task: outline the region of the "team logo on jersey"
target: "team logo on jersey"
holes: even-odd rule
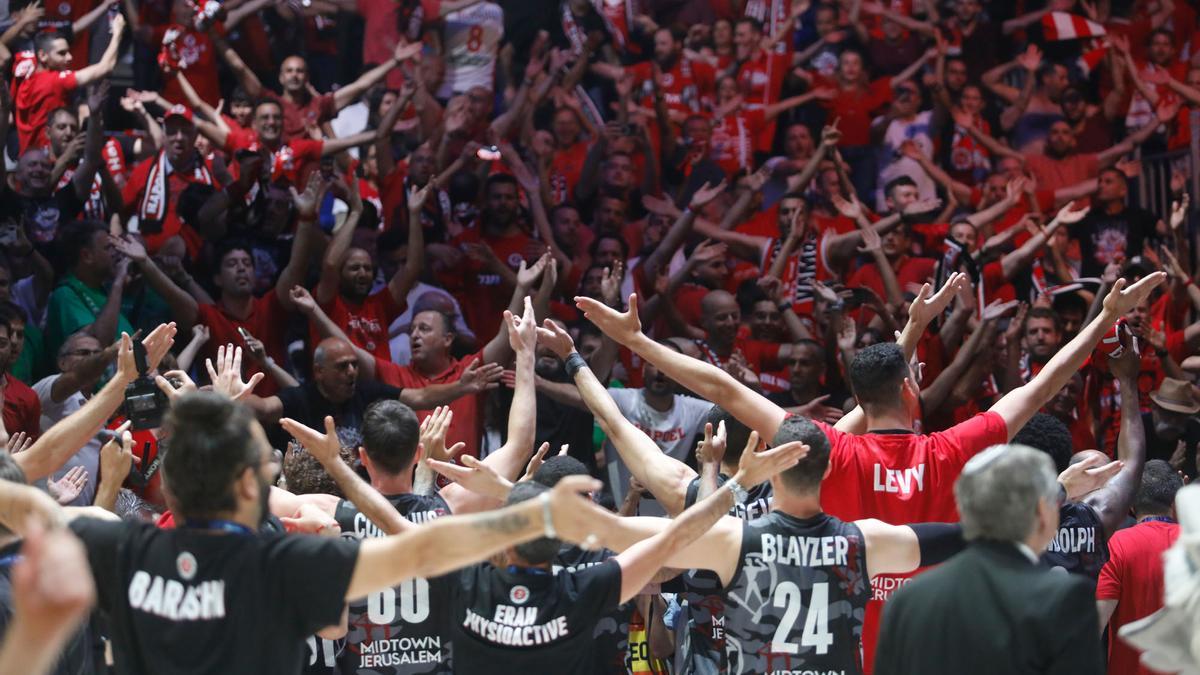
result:
[[[510,591],[510,598],[511,602],[520,605],[525,603],[529,597],[529,589],[522,585],[516,585]]]
[[[518,253],[513,253],[508,256],[508,264],[514,268],[519,267],[521,263],[524,259],[522,255]]]
[[[178,574],[185,581],[191,580],[195,576],[198,565],[196,559],[190,552],[184,551],[177,556],[176,565]]]
[[[58,12],[60,15],[67,16],[71,13],[71,6],[68,2],[63,2],[58,5]]]

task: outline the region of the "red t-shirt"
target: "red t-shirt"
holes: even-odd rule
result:
[[[870,129],[873,113],[892,100],[891,77],[884,77],[872,82],[864,88],[843,89],[836,80],[830,79],[818,74],[814,74],[814,87],[832,87],[836,93],[832,99],[820,103],[838,119],[842,135],[839,146],[844,147],[866,146],[870,144]]]
[[[68,106],[70,93],[77,87],[76,75],[74,71],[66,70],[61,71],[39,70],[19,84],[15,101],[15,118],[21,151],[48,144],[45,129],[49,114],[54,109]]]
[[[932,279],[937,261],[931,258],[905,256],[900,262],[896,274],[902,293],[908,284],[921,284]],[[875,263],[867,263],[854,272],[847,282],[847,287],[863,287],[872,289],[882,298],[886,297],[882,279],[879,269]]]
[[[553,205],[557,205],[569,201],[573,198],[575,188],[581,177],[585,159],[591,144],[582,140],[566,148],[553,151],[549,175]]]
[[[716,71],[710,64],[680,56],[673,68],[662,73],[662,93],[668,109],[688,114],[699,113],[710,100],[716,90]],[[628,70],[634,77],[634,89],[640,89],[653,78],[653,65],[651,61],[644,61],[631,66]],[[653,100],[648,94],[642,98],[642,104],[653,109]]]
[[[444,371],[432,377],[424,377],[411,366],[401,366],[375,357],[376,377],[385,384],[403,389],[417,389],[436,384],[444,384],[456,382],[468,366],[475,360],[483,361],[482,350],[470,356],[454,362]],[[447,449],[462,441],[466,447],[459,455],[479,456],[482,427],[483,402],[481,393],[460,397],[449,405],[454,417],[454,421],[447,433],[445,441]],[[432,411],[417,411],[419,420],[423,421]]]
[[[1083,154],[1074,154],[1058,160],[1039,153],[1025,153],[1026,168],[1037,181],[1038,187],[1043,190],[1053,191],[1074,185],[1088,179],[1096,177],[1099,169],[1098,157],[1095,153]]]
[[[174,24],[158,26],[154,32],[154,45],[160,45],[167,29],[174,28],[182,31],[175,42],[181,63],[186,64],[183,72],[199,97],[214,108],[221,99],[218,68],[215,56],[215,48],[209,35],[205,32],[196,31],[193,27]],[[168,101],[179,102],[187,100],[177,79],[173,76],[163,78],[163,87],[162,94]]]
[[[9,373],[5,378],[4,395],[2,417],[6,431],[11,435],[22,431],[35,440],[40,436],[40,427],[41,407],[39,398],[32,388]]]
[[[328,93],[309,98],[304,104],[299,104],[287,98],[266,90],[263,96],[279,103],[283,112],[283,140],[289,143],[298,138],[311,141],[306,132],[306,128],[309,123],[318,124],[331,120],[336,114],[333,93]]]
[[[397,304],[394,299],[390,290],[386,287],[368,296],[362,303],[353,303],[345,299],[341,293],[336,293],[330,302],[322,303],[321,307],[333,322],[339,326],[354,344],[384,360],[390,360],[390,352],[388,330],[393,320],[405,310],[406,303]]]
[[[458,297],[468,324],[475,331],[479,344],[486,344],[498,333],[503,312],[508,306],[513,290],[503,283],[499,276],[468,260],[469,268],[458,273],[466,281]],[[477,228],[467,231],[456,243],[474,241],[488,245],[499,259],[516,272],[522,260],[530,264],[538,259],[545,246],[523,233],[500,238],[480,237]]]
[[[199,304],[197,322],[209,326],[210,338],[199,358],[216,359],[217,347],[232,343],[243,348],[244,353],[248,351],[247,346],[237,329],[242,327],[255,338],[262,342],[268,356],[280,364],[284,363],[287,353],[284,341],[284,329],[288,320],[288,314],[280,303],[275,291],[271,291],[253,300],[251,311],[245,321],[232,317],[219,305]],[[255,393],[261,396],[270,396],[278,392],[279,388],[274,379],[268,376],[264,378],[256,388]],[[243,357],[243,377],[249,379],[254,373],[263,372],[254,359]]]
[[[1154,675],[1159,672],[1143,667],[1139,661],[1139,652],[1117,637],[1117,631],[1123,626],[1155,612],[1164,606],[1164,578],[1163,553],[1174,544],[1180,533],[1180,526],[1175,522],[1147,521],[1114,533],[1108,543],[1110,557],[1101,570],[1097,581],[1096,600],[1118,600],[1117,605],[1108,624],[1108,673],[1112,675]]]
[[[955,522],[959,520],[953,487],[965,464],[972,456],[991,446],[1008,442],[1008,431],[1005,421],[997,413],[985,412],[947,430],[927,435],[918,435],[907,431],[887,433],[847,434],[821,422],[814,421],[828,436],[831,444],[830,471],[821,488],[821,502],[824,511],[845,521],[874,518],[896,525],[921,522]],[[873,598],[868,604],[863,633],[864,671],[870,672],[882,603],[913,575],[878,575],[872,579]]]
[[[275,182],[285,182],[301,189],[312,167],[320,162],[323,152],[324,142],[305,138],[293,138],[282,143],[271,154],[271,180]],[[258,134],[250,128],[240,130],[231,130],[227,136],[224,151],[230,157],[240,150],[247,149],[260,143]]]
[[[199,234],[189,225],[185,225],[179,220],[176,209],[180,195],[193,183],[210,184],[200,176],[208,176],[213,180],[215,188],[221,188],[215,181],[212,172],[209,170],[200,174],[195,171],[172,171],[166,179],[167,201],[160,232],[149,233],[142,229],[141,233],[148,251],[153,254],[170,238],[177,235],[182,237],[186,245],[190,258],[196,259],[203,244]],[[148,186],[148,179],[151,171],[158,161],[158,156],[152,156],[136,166],[122,191],[122,196],[126,214],[137,214]]]
[[[756,110],[746,110],[728,115],[717,122],[713,128],[710,143],[710,156],[727,175],[731,176],[744,169],[754,169],[754,155],[757,137],[766,126],[765,114],[761,108]]]
[[[737,74],[737,82],[743,92],[746,110],[760,109],[764,106],[778,101],[784,80],[791,68],[792,55],[789,51],[768,53],[760,49],[755,56],[741,65]],[[774,122],[765,125],[758,136],[755,149],[764,152],[769,152],[775,129]]]

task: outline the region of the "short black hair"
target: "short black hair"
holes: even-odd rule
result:
[[[629,256],[629,245],[625,238],[614,234],[601,234],[596,236],[589,247],[589,256],[594,259],[596,257],[600,242],[607,240],[612,240],[617,242],[621,251],[622,260],[628,260]]]
[[[1066,424],[1054,416],[1044,413],[1035,413],[1012,438],[1012,443],[1029,446],[1047,453],[1053,460],[1057,471],[1060,473],[1068,467],[1073,453],[1072,447],[1073,443],[1070,431]]]
[[[509,174],[499,173],[494,173],[487,178],[484,188],[484,196],[488,195],[494,186],[503,184],[506,185],[512,185],[515,189],[519,189],[519,184],[515,177]]]
[[[516,553],[525,561],[531,564],[540,564],[548,562],[556,556],[561,546],[561,541],[553,538],[541,537],[531,541],[515,546]],[[535,498],[551,489],[542,483],[534,481],[524,481],[518,483],[512,488],[506,501],[506,506],[524,502]]]
[[[568,476],[579,475],[590,475],[585,465],[577,459],[568,455],[560,456],[556,455],[546,459],[533,476],[532,480],[551,488],[564,478]]]
[[[228,98],[230,104],[243,104],[250,105],[253,103],[253,99],[241,85],[237,85],[233,87]]]
[[[254,250],[249,241],[238,238],[229,238],[220,240],[215,250],[213,260],[213,272],[218,274],[223,264],[224,259],[233,251],[243,251],[251,258],[252,264],[255,259],[254,254]]]
[[[420,434],[420,424],[414,411],[408,406],[396,399],[384,399],[372,403],[366,410],[363,416],[362,431],[362,441],[364,449],[371,462],[389,474],[396,475],[407,469],[415,456],[419,444]]]
[[[894,188],[901,186],[908,186],[917,187],[917,183],[910,177],[906,175],[900,175],[886,183],[884,190],[884,195],[890,197]]]
[[[255,103],[252,115],[256,117],[258,109],[265,105],[273,105],[280,109],[282,115],[283,107],[281,101],[273,97],[260,97]]]
[[[1027,326],[1030,319],[1048,319],[1053,322],[1056,332],[1063,333],[1063,324],[1061,318],[1053,309],[1040,306],[1030,308],[1025,319],[1025,325]]]
[[[61,114],[67,114],[74,118],[78,119],[78,116],[76,112],[67,107],[61,106],[53,109],[47,116],[47,124],[52,124],[57,116]]]
[[[96,233],[108,233],[108,227],[96,221],[82,221],[70,223],[61,229],[57,238],[57,249],[59,260],[67,270],[72,269],[78,264],[83,251],[92,247]]]
[[[752,430],[733,416],[730,412],[718,405],[713,405],[709,410],[705,419],[705,423],[711,423],[715,434],[721,421],[725,423],[726,433],[726,446],[725,461],[734,464],[738,463],[747,443]]]
[[[734,21],[734,27],[743,24],[745,24],[753,28],[756,32],[763,33],[763,26],[760,21],[752,17],[747,16],[743,16]]]
[[[56,30],[37,33],[34,39],[35,53],[44,51],[49,52],[52,47],[53,42],[59,39],[67,39],[62,33]]]
[[[184,518],[206,518],[235,509],[237,504],[233,488],[234,480],[248,468],[257,468],[263,458],[250,430],[254,419],[248,408],[214,392],[200,391],[188,394],[174,401],[163,422],[167,442],[162,465],[164,482],[177,504],[178,515]]]
[[[1184,485],[1183,479],[1165,460],[1149,460],[1144,467],[1140,485],[1135,499],[1134,508],[1138,516],[1157,515],[1167,515],[1173,506],[1176,494]]]
[[[893,342],[882,342],[867,347],[857,353],[850,365],[849,374],[852,390],[858,403],[869,410],[894,407],[899,404],[899,390],[905,378],[909,376],[910,370],[901,347]]]
[[[800,493],[811,493],[818,489],[828,467],[831,451],[831,447],[828,437],[811,419],[797,415],[790,415],[784,419],[777,432],[772,444],[776,447],[795,441],[801,441],[809,447],[809,453],[793,467],[784,471],[780,475],[782,481],[788,488]]]

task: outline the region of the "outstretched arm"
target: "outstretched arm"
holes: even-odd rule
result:
[[[420,52],[423,45],[419,42],[408,44],[401,42],[396,45],[391,59],[369,70],[352,83],[338,89],[334,93],[334,110],[340,110],[356,100],[362,93],[381,80],[394,68],[398,67],[404,61],[411,58]]]
[[[1105,299],[1099,315],[1079,332],[1076,337],[1056,353],[1032,381],[1012,391],[990,408],[1005,420],[1010,440],[1037,411],[1066,385],[1072,375],[1079,369],[1108,329],[1121,317],[1148,297],[1152,289],[1161,283],[1167,276],[1162,272],[1155,272],[1126,288],[1124,279],[1118,279],[1112,290]]]
[[[540,342],[551,349],[568,364],[568,372],[574,371],[573,379],[581,397],[606,435],[613,444],[633,476],[644,484],[672,517],[684,510],[688,485],[697,476],[696,472],[685,464],[662,452],[658,446],[624,416],[604,387],[579,355],[569,334],[548,319],[539,331]]]
[[[541,497],[483,514],[445,517],[398,535],[367,540],[362,543],[355,568],[345,596],[349,600],[363,597],[369,593],[395,585],[408,578],[438,576],[488,558],[506,548],[544,536],[555,537],[574,543],[582,543],[598,534],[600,523],[610,516],[580,493],[602,489],[600,482],[584,476],[569,476]]]
[[[292,245],[291,255],[287,265],[280,274],[275,287],[276,296],[281,306],[288,312],[295,311],[290,290],[303,281],[318,235],[316,224],[318,206],[327,186],[324,182],[319,171],[313,171],[310,177],[305,193],[298,193],[294,187],[290,189],[297,213],[297,229]]]
[[[251,99],[256,99],[263,95],[264,88],[260,80],[245,63],[230,44],[224,38],[219,36],[214,32],[210,32],[218,52],[233,72],[242,88]]]
[[[675,381],[707,400],[717,401],[737,419],[759,433],[764,439],[773,439],[779,426],[787,415],[786,411],[739,382],[725,371],[700,360],[688,357],[672,349],[659,344],[642,333],[637,311],[638,299],[635,293],[629,297],[629,309],[625,312],[618,312],[591,298],[575,297],[576,304],[597,327],[615,341],[636,353]]]
[[[1121,358],[1110,360],[1111,369],[1120,383],[1121,399],[1121,411],[1120,430],[1117,441],[1117,459],[1123,463],[1119,472],[1102,488],[1086,496],[1083,501],[1094,508],[1100,516],[1106,537],[1110,537],[1123,523],[1137,492],[1146,458],[1146,440],[1139,402],[1137,378],[1140,367],[1140,356],[1132,348],[1126,348]]]
[[[115,67],[117,62],[118,53],[126,22],[123,15],[117,14],[111,19],[110,26],[111,38],[101,58],[97,63],[90,65],[75,72],[77,86],[82,87],[93,82],[104,78],[111,74]]]

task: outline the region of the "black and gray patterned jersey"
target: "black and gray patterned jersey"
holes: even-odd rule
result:
[[[861,640],[865,611],[870,592],[864,537],[858,527],[823,513],[803,520],[777,511],[744,525],[740,558],[734,577],[724,590],[725,652],[729,673],[787,675],[797,672],[845,675],[856,675],[862,672]]]
[[[445,581],[437,579],[411,578],[393,588],[387,588],[368,595],[365,599],[350,604],[348,620],[349,628],[341,654],[338,658],[340,670],[344,675],[445,675],[452,672],[451,651],[445,627]],[[450,508],[440,496],[404,494],[386,497],[403,517],[414,523],[424,523],[450,514]],[[335,517],[345,538],[361,539],[385,536],[353,503],[343,500],[336,506]]]

